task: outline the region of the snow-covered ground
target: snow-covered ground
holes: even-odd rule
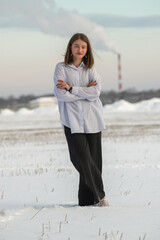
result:
[[[106,128],[103,132],[102,145],[103,143],[103,179],[106,193],[110,206],[101,208],[99,207],[79,207],[77,204],[78,180],[78,174],[72,165],[70,161],[65,137],[60,124],[57,106],[53,107],[48,107],[31,110],[25,109],[21,109],[15,113],[8,109],[3,110],[0,114],[0,240],[44,240],[48,239],[57,240],[105,240],[160,240],[160,99],[153,99],[135,104],[131,104],[122,100],[113,104],[104,107],[104,115],[106,124]]]

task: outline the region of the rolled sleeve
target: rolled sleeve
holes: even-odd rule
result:
[[[79,87],[77,86],[73,86],[72,89],[72,93],[76,95],[78,95],[79,89]]]
[[[87,87],[79,87],[76,86],[72,87],[72,93],[80,97],[82,97],[90,101],[94,101],[95,100],[99,97],[100,93],[96,87],[97,86]]]

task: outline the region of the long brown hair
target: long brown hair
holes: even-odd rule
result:
[[[86,44],[87,42],[87,51],[85,57],[83,57],[83,61],[85,65],[85,67],[91,69],[94,64],[94,59],[92,51],[92,48],[90,42],[88,38],[85,34],[81,33],[77,33],[73,35],[70,40],[67,47],[64,59],[65,64],[67,65],[73,63],[73,58],[71,50],[71,45],[72,47],[73,42],[79,39],[85,42]]]

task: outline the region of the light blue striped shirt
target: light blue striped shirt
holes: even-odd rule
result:
[[[57,98],[60,116],[60,120],[64,131],[64,125],[70,128],[72,133],[94,133],[102,131],[105,127],[103,116],[103,107],[99,97],[101,89],[101,81],[100,77],[96,71],[94,67],[90,69],[85,68],[83,61],[77,69],[73,64],[67,65],[63,62],[61,62],[56,65],[54,75],[54,94]],[[72,85],[72,93],[64,89],[60,89],[56,87],[58,80],[63,80],[71,87]],[[96,86],[87,87],[91,79],[97,82]]]

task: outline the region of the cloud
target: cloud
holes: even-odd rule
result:
[[[152,16],[136,17],[132,17],[120,16],[104,14],[89,14],[84,16],[88,18],[88,19],[104,27],[160,27],[160,16]]]
[[[57,35],[63,37],[71,37],[71,35],[77,32],[82,32],[86,34],[90,38],[92,43],[95,48],[102,50],[109,50],[115,53],[117,53],[116,47],[115,47],[113,42],[109,38],[104,27],[97,24],[88,19],[76,11],[68,11],[62,8],[58,9],[56,7],[55,0],[11,0],[13,1],[7,0],[0,0],[0,27],[3,28],[11,27],[34,28],[40,30],[45,33]]]

